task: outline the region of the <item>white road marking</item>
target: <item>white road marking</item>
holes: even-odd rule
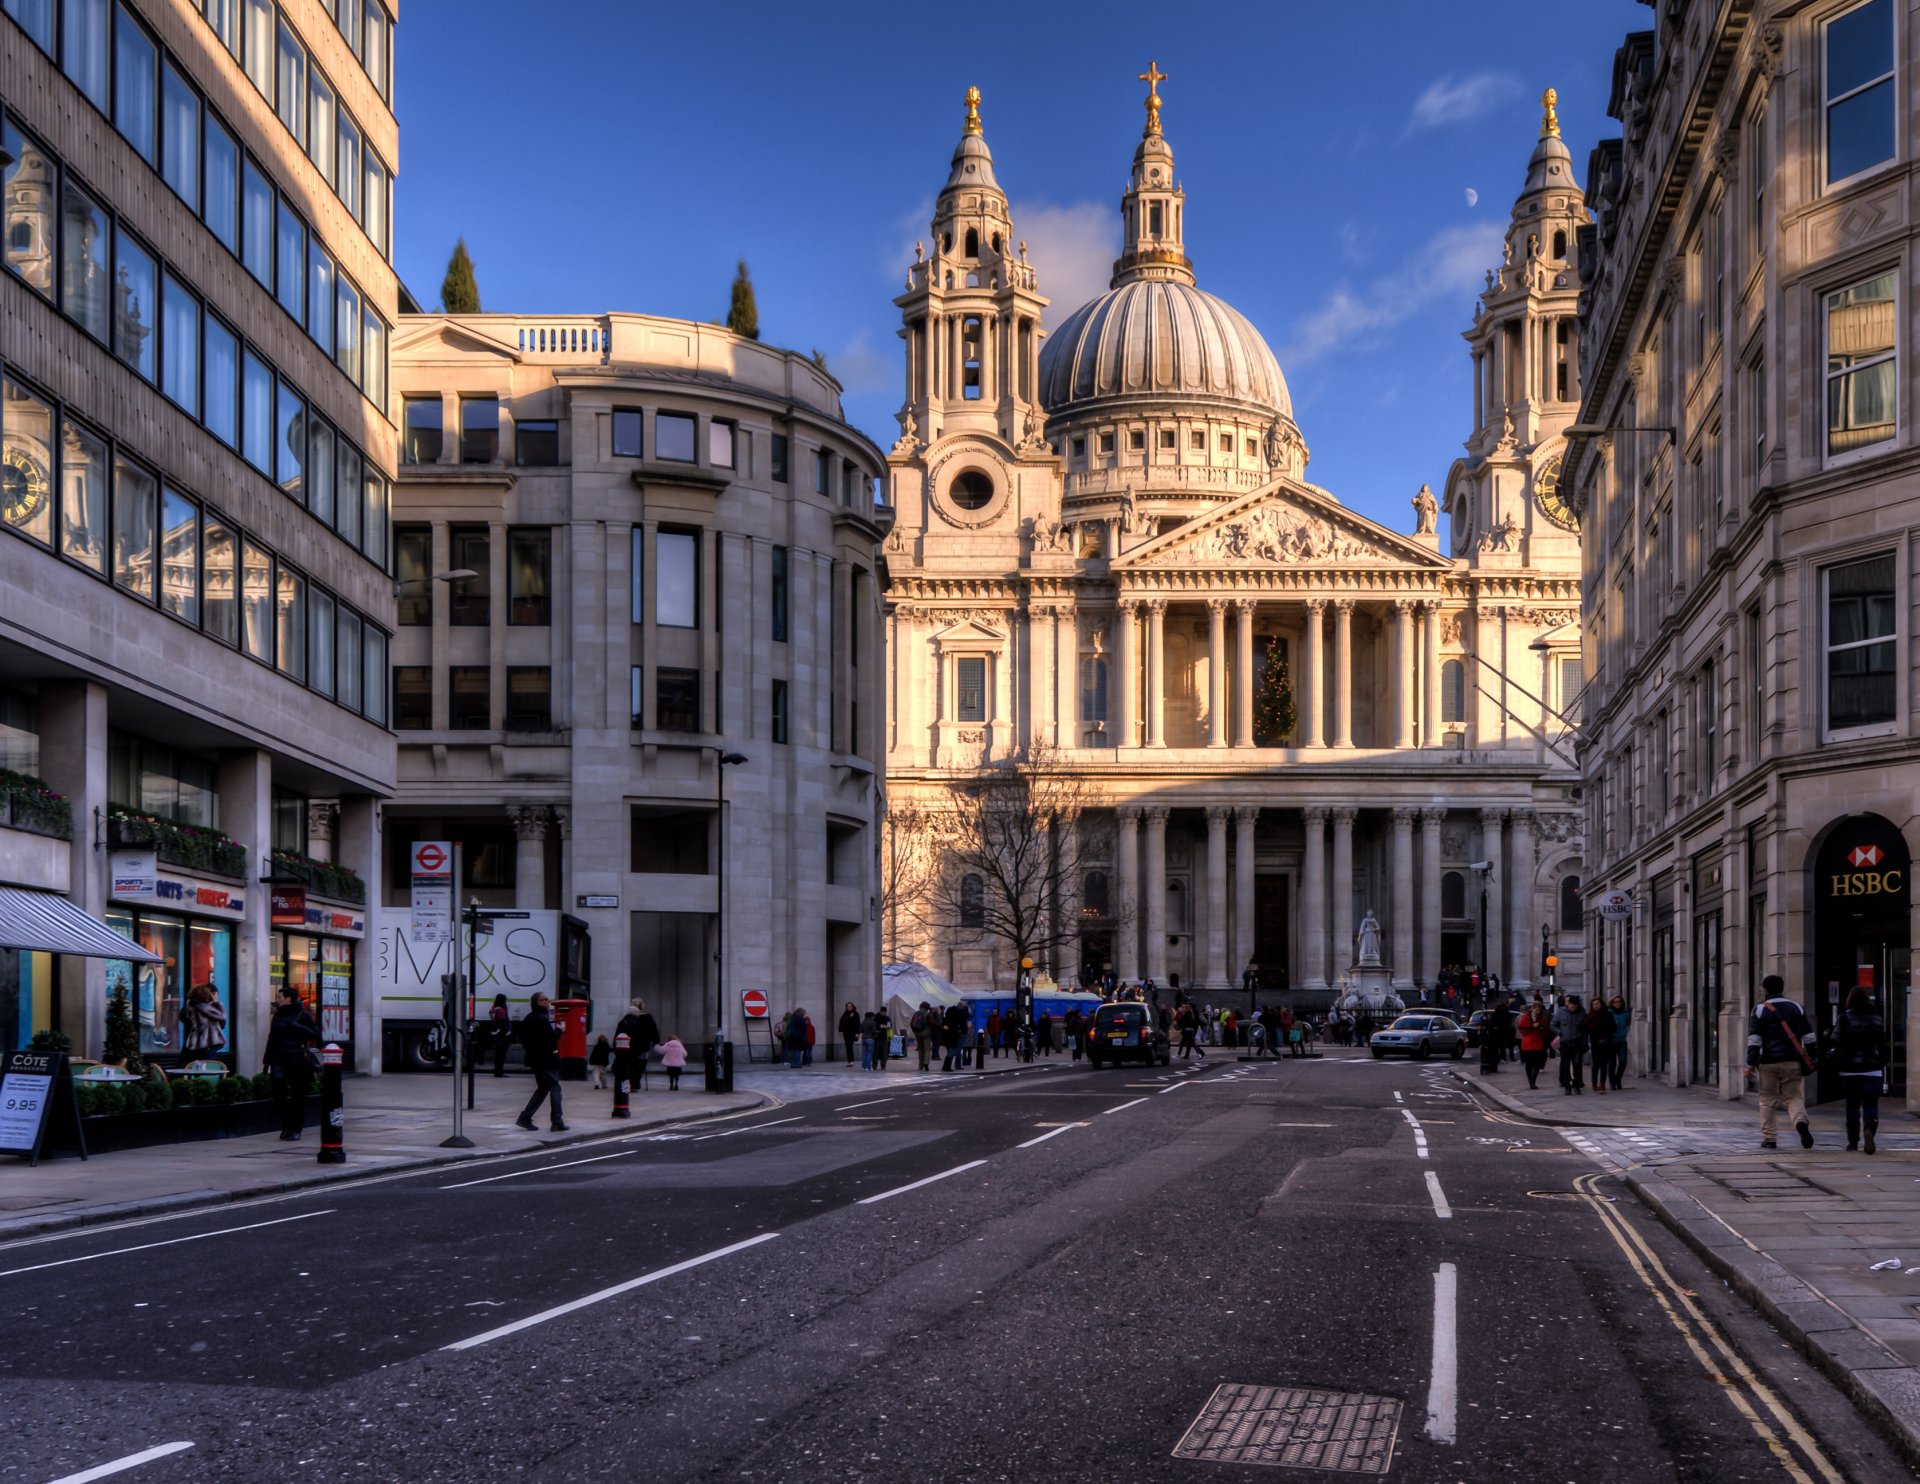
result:
[[[451,1351],[464,1351],[618,1296],[641,1287],[774,1239],[779,1232],[767,1232],[696,1257],[691,1258],[470,1338],[449,1344],[441,1348]]]
[[[857,1204],[873,1204],[914,1190],[975,1168],[986,1163],[986,1160],[975,1160],[940,1173],[876,1195],[861,1199]]]
[[[1393,1093],[1396,1103],[1404,1104],[1404,1098],[1401,1092],[1397,1090]]]
[[[1190,1084],[1183,1082],[1179,1082],[1161,1089],[1161,1095],[1175,1091],[1180,1090],[1185,1086]]]
[[[109,1257],[114,1257],[156,1248],[258,1229],[333,1213],[333,1207],[324,1210],[231,1228],[65,1259],[0,1272],[1,1278]],[[171,1452],[191,1444],[170,1445]],[[145,1461],[147,1455],[141,1455],[140,1461]]]
[[[1457,1431],[1457,1350],[1456,1327],[1457,1270],[1453,1263],[1441,1263],[1435,1275],[1434,1319],[1432,1369],[1427,1406],[1426,1434],[1434,1442],[1450,1446],[1455,1442]]]
[[[189,1441],[180,1441],[157,1446],[132,1455],[54,1480],[51,1484],[86,1484],[192,1448],[194,1444]]]
[[[1298,1128],[1327,1129],[1336,1126],[1328,1123],[1290,1122],[1277,1122],[1268,1126],[1279,1128]]]
[[[492,1176],[438,1187],[441,1191],[468,1187],[531,1175],[535,1175],[559,1169],[633,1155],[639,1151],[629,1149],[610,1154],[596,1156]]]
[[[890,1098],[882,1098],[843,1106],[833,1111],[840,1112],[845,1112],[868,1106],[873,1106],[891,1100]]]
[[[717,1137],[730,1137],[740,1133],[754,1131],[794,1121],[798,1121],[806,1115],[793,1115],[786,1118],[727,1131]]]
[[[1425,1160],[1429,1157],[1428,1143],[1422,1126],[1410,1110],[1402,1108],[1403,1116],[1411,1127],[1413,1132],[1417,1157]]]
[[[1453,1213],[1443,1192],[1439,1176],[1433,1170],[1425,1173],[1425,1179],[1437,1217],[1441,1219],[1451,1219]]]
[[[1138,1098],[1102,1111],[1102,1116],[1110,1115],[1144,1103],[1145,1098]]]
[[[1078,1127],[1084,1127],[1084,1124],[1072,1123],[1051,1130],[1033,1139],[1023,1142],[1015,1147],[1022,1149],[1032,1147]]]

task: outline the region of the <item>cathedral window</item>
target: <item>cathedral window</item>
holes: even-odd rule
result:
[[[1145,437],[1144,430],[1135,429],[1129,431],[1129,448],[1133,451],[1143,451],[1145,446]]]
[[[1088,871],[1084,877],[1082,893],[1082,916],[1102,919],[1110,913],[1110,899],[1108,877],[1104,871]]]
[[[1108,669],[1106,659],[1093,656],[1081,659],[1079,692],[1080,696],[1080,720],[1084,723],[1104,723],[1108,716]]]
[[[1149,209],[1149,235],[1156,238],[1163,236],[1163,207],[1158,203],[1153,203]]]
[[[1462,660],[1456,658],[1444,661],[1441,667],[1442,723],[1464,723],[1466,718],[1465,687],[1465,667]]]
[[[1219,437],[1219,453],[1231,455],[1233,448],[1233,435],[1223,432]]]
[[[1190,432],[1189,446],[1192,452],[1205,452],[1205,433],[1196,429]]]
[[[1258,440],[1249,436],[1245,441],[1245,454],[1248,459],[1257,458],[1259,453]]]
[[[977,229],[968,228],[964,241],[964,256],[976,259],[979,255],[979,239]]]
[[[966,316],[962,322],[962,395],[965,400],[978,400],[982,394],[982,320],[977,316]]]
[[[1159,448],[1166,451],[1173,451],[1176,446],[1176,434],[1174,429],[1160,429],[1158,443]]]
[[[1559,897],[1559,930],[1563,933],[1582,932],[1584,927],[1580,894],[1581,886],[1579,876],[1569,875],[1561,879]]]
[[[968,469],[960,472],[949,487],[949,497],[955,506],[967,511],[976,511],[982,509],[993,499],[994,485],[990,476],[978,469]]]
[[[980,928],[984,926],[985,915],[983,878],[974,872],[963,876],[961,883],[959,925],[963,928]]]
[[[986,661],[984,656],[961,656],[955,660],[955,719],[960,722],[983,723],[986,719]]]
[[[1082,460],[1086,455],[1086,440],[1084,436],[1077,436],[1072,439],[1071,445],[1073,459]]]
[[[1552,255],[1555,260],[1565,260],[1567,253],[1567,235],[1564,229],[1559,229],[1554,232],[1552,240]]]
[[[1115,435],[1111,432],[1099,434],[1099,452],[1103,454],[1112,454],[1115,450]]]

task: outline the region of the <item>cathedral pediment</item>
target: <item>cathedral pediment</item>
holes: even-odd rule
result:
[[[1196,518],[1131,551],[1111,564],[1114,571],[1176,567],[1237,567],[1404,568],[1448,571],[1453,564],[1426,545],[1367,519],[1313,488],[1283,481]]]
[[[966,617],[935,631],[932,637],[935,643],[947,647],[988,644],[995,645],[1003,643],[1007,636],[1005,630],[995,628],[977,618]]]

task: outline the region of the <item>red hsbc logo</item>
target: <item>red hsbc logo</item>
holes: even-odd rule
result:
[[[1853,849],[1848,856],[1849,862],[1858,870],[1878,865],[1884,857],[1884,852],[1877,845],[1864,845]]]

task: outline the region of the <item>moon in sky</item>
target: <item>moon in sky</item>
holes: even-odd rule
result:
[[[1472,188],[1465,189],[1465,197],[1467,204],[1470,208],[1477,205],[1479,197],[1478,192]]]

